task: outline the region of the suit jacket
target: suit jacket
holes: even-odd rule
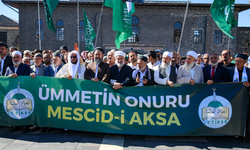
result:
[[[234,67],[228,68],[230,78],[230,82],[233,82],[233,78],[235,69],[235,65]],[[246,67],[246,71],[248,79],[248,82],[250,82],[250,69]]]
[[[113,81],[116,80],[115,82],[123,83],[123,86],[127,86],[130,85],[132,78],[132,68],[128,66],[125,64],[124,64],[121,69],[119,73],[119,69],[117,65],[112,66],[110,69],[110,82],[112,85],[112,79]]]
[[[148,80],[147,84],[143,85],[145,86],[148,85],[157,85],[157,84],[154,80],[154,70],[150,69],[147,67],[146,75],[146,79]],[[133,85],[135,85],[140,84],[136,82],[136,79],[133,79],[132,84]],[[140,73],[138,70],[138,74],[137,72],[136,76],[140,77]],[[149,73],[150,71],[151,79],[149,79],[149,78]],[[137,69],[135,70],[132,72],[137,71]]]
[[[19,76],[29,76],[30,74],[30,66],[29,66],[25,64],[21,63],[18,67],[16,74]],[[6,71],[5,76],[8,76],[14,73],[15,73],[15,69],[14,65],[10,65],[12,66],[7,67]]]
[[[3,76],[4,76],[7,68],[8,67],[12,65],[13,65],[12,58],[13,57],[11,57],[8,55],[7,55],[4,62],[3,70],[1,70]],[[1,63],[2,63],[2,62],[1,61]],[[0,67],[1,67],[1,66],[0,65]]]
[[[228,82],[230,81],[228,69],[222,66],[223,65],[218,65],[213,77],[213,79],[211,79],[211,65],[208,66],[203,68],[204,81],[205,83],[209,80],[213,80],[214,83],[219,82]]]
[[[35,76],[49,76],[49,72],[48,67],[43,64],[42,63],[39,69],[38,74]],[[37,69],[36,68],[34,64],[32,67],[31,65],[31,68],[35,73]]]
[[[110,82],[110,69],[109,64],[101,62],[100,62],[98,66],[98,75],[97,77],[100,81],[108,83]],[[93,78],[95,78],[96,67],[96,63],[94,62],[90,63],[87,66],[84,76],[85,79],[90,80]]]
[[[53,77],[55,77],[56,76],[55,71],[55,67],[52,63],[50,66],[53,70]],[[60,64],[57,69],[57,72],[59,72],[59,71],[62,67],[64,65]]]

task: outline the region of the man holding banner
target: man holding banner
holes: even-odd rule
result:
[[[94,62],[88,64],[86,70],[84,77],[85,79],[94,81],[96,82],[100,81],[108,83],[110,82],[110,69],[109,64],[103,62],[103,57],[105,52],[103,48],[99,47],[96,47],[94,51]]]
[[[194,85],[194,83],[203,83],[204,79],[203,78],[203,73],[201,67],[196,65],[195,63],[196,59],[197,61],[198,55],[196,52],[192,51],[188,51],[185,64],[178,69],[177,78],[177,82],[178,84],[189,83],[192,85]]]
[[[68,56],[68,63],[63,66],[56,75],[56,77],[65,78],[67,78],[71,80],[72,79],[84,79],[84,74],[86,69],[84,64],[82,63],[80,63],[80,57],[78,52],[76,51],[72,51]]]

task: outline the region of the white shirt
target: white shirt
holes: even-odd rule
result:
[[[2,73],[4,65],[4,62],[7,56],[7,55],[2,59],[1,60],[1,76],[3,76]]]
[[[141,72],[141,70],[139,70],[140,74],[140,83],[135,86],[144,86],[143,83],[143,76],[145,76],[147,71],[146,68],[144,72]]]
[[[162,64],[158,61],[157,61],[153,64],[150,62],[147,64],[150,69],[154,70],[154,71],[158,69],[158,65],[160,65]]]
[[[14,65],[15,73],[16,73],[18,69],[19,66],[15,67]]]
[[[98,76],[98,68],[99,64],[97,64],[96,67],[95,78],[99,77]]]
[[[131,70],[136,69],[137,69],[137,66],[139,65],[135,65],[135,66],[131,63],[129,63],[128,66],[129,66],[133,69]]]

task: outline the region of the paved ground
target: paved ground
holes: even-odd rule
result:
[[[67,131],[66,133],[62,130],[56,129],[46,132],[41,133],[40,131],[28,132],[24,133],[21,129],[14,132],[9,133],[9,127],[2,127],[0,130],[0,149],[7,150],[45,150],[49,149],[62,150],[145,150],[151,149],[158,150],[173,150],[187,150],[204,149],[211,150],[228,149],[241,150],[246,149],[250,149],[250,143],[243,141],[238,138],[234,137],[167,137],[145,136],[123,135],[106,134],[85,132],[73,131]]]

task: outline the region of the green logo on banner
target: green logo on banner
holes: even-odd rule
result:
[[[4,99],[4,108],[6,112],[11,118],[16,119],[23,119],[31,115],[34,109],[34,99],[32,95],[29,91],[20,88],[20,84],[18,82],[18,88],[12,90],[7,93]]]
[[[229,101],[223,97],[219,96],[216,95],[215,90],[217,89],[213,89],[213,96],[209,96],[204,99],[200,104],[199,107],[199,115],[200,119],[203,123],[205,125],[210,128],[220,128],[224,126],[230,121],[232,114],[232,107]]]

